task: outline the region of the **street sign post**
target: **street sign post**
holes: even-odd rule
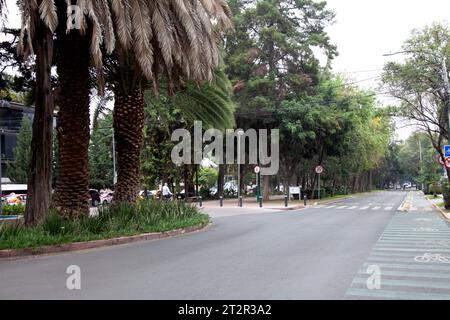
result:
[[[324,170],[323,166],[320,165],[315,168],[315,171],[318,175],[318,198],[320,201],[320,176],[324,171]]]
[[[319,167],[318,165],[315,169],[315,172],[318,174],[322,174],[324,170],[324,169],[323,167],[319,165]]]
[[[260,186],[260,174],[261,168],[258,166],[257,165],[254,169],[254,171],[256,175],[256,185],[257,183],[256,198],[257,202],[260,202],[261,189]]]
[[[444,164],[447,169],[450,169],[450,157],[447,157],[445,160],[445,164]]]
[[[450,157],[450,145],[446,145],[445,147],[444,145],[444,158],[446,158]]]

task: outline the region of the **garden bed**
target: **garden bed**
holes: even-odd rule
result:
[[[64,219],[53,212],[48,215],[41,225],[33,228],[27,228],[19,223],[12,224],[0,223],[0,249],[17,249],[34,248],[95,240],[102,240],[150,233],[163,232],[197,226],[203,226],[209,224],[210,220],[209,216],[199,212],[197,208],[189,204],[178,202],[163,203],[158,201],[150,201],[135,205],[121,204],[103,208],[99,210],[99,215],[95,217],[84,217],[74,220],[68,220]]]

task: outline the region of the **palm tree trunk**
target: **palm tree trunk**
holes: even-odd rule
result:
[[[89,42],[86,36],[81,36],[76,30],[67,35],[65,31],[65,26],[60,26],[57,32],[57,68],[59,79],[59,89],[58,104],[59,108],[58,119],[59,163],[59,177],[57,183],[55,198],[55,206],[61,215],[70,218],[75,218],[88,213],[88,188],[89,184],[88,165],[89,130],[89,105],[90,85],[89,64],[90,60],[89,53]]]
[[[36,62],[36,92],[35,111],[33,123],[33,135],[31,146],[31,155],[28,178],[28,192],[26,209],[24,219],[27,226],[37,225],[49,211],[51,198],[52,158],[52,146],[53,112],[54,104],[51,83],[51,70],[53,55],[53,33],[43,24],[36,11],[32,18],[36,28],[35,46],[37,55]]]
[[[138,85],[128,94],[124,93],[119,86],[116,87],[115,92],[114,123],[114,131],[116,140],[118,156],[118,178],[115,190],[114,200],[117,202],[127,202],[132,203],[136,202],[138,196],[140,183],[140,158],[143,140],[144,114],[144,99],[142,86]]]

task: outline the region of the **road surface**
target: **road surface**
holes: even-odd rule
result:
[[[441,249],[446,243],[429,242],[424,248],[420,241],[450,239],[448,227],[426,201],[418,193],[410,193],[416,205],[410,213],[396,212],[409,193],[397,191],[378,192],[304,210],[285,212],[252,213],[215,217],[213,226],[206,231],[165,240],[146,242],[56,255],[5,261],[0,261],[0,299],[189,299],[333,299],[412,298],[417,291],[421,299],[424,290],[432,298],[450,298],[450,272],[443,262],[413,262],[414,257],[428,252],[443,253],[450,251]],[[367,290],[367,266],[378,264],[388,275],[381,280],[382,290]],[[67,267],[75,264],[81,269],[81,290],[67,290]],[[423,236],[413,242],[414,232],[422,232]],[[441,278],[427,279],[437,270]],[[390,249],[407,248],[406,252],[393,251],[385,252]],[[426,288],[417,288],[421,281],[425,281]],[[410,269],[395,268],[406,263]],[[426,277],[416,278],[419,272],[424,272]],[[411,296],[399,294],[406,290]],[[412,272],[406,277],[402,275],[406,272]]]

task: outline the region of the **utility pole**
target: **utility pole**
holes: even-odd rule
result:
[[[422,147],[421,143],[420,136],[418,136],[419,149],[420,163],[420,172],[423,173],[422,170],[423,172],[423,162]],[[424,186],[423,181],[421,185],[421,189],[422,191],[424,190]]]

